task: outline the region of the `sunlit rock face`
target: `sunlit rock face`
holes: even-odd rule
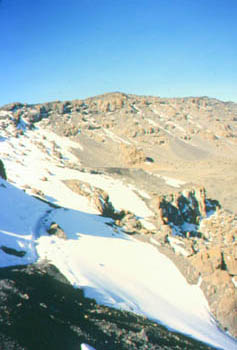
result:
[[[220,209],[220,204],[216,201],[211,200],[206,198],[206,192],[204,188],[196,188],[189,190],[187,189],[181,192],[172,193],[168,195],[159,196],[156,200],[157,210],[158,215],[157,218],[166,243],[171,246],[176,253],[185,255],[202,278],[203,281],[201,286],[208,299],[211,309],[224,328],[229,329],[233,335],[237,336],[236,309],[237,297],[235,281],[235,277],[237,274],[237,246],[236,241],[237,233],[236,228],[237,221],[235,215],[231,215]],[[169,227],[169,230],[162,230],[163,225]]]

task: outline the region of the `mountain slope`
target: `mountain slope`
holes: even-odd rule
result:
[[[182,186],[182,181],[154,172],[152,160],[136,147],[128,147],[128,139],[124,139],[124,135],[106,132],[108,144],[101,148],[96,138],[100,137],[100,129],[94,121],[88,123],[88,112],[98,116],[98,104],[93,100],[82,103],[49,104],[44,106],[27,106],[17,105],[5,107],[2,116],[1,156],[6,168],[8,180],[25,191],[17,189],[3,179],[0,186],[1,206],[0,214],[1,250],[1,266],[25,264],[46,260],[54,264],[74,286],[82,288],[87,296],[95,298],[98,303],[144,315],[173,329],[225,349],[235,348],[235,341],[219,330],[209,310],[208,304],[198,284],[189,285],[186,280],[174,264],[151,244],[139,242],[130,235],[140,230],[147,233],[150,231],[157,232],[157,216],[151,208],[152,191],[147,191],[149,183],[141,181],[146,178],[154,189],[160,183],[165,182],[166,186]],[[125,111],[128,105],[132,114],[141,112],[140,102],[127,105],[119,96],[118,102],[106,102],[106,115],[111,116],[116,103]],[[78,133],[72,120],[75,116],[84,118],[83,122],[89,126]],[[120,145],[118,156],[111,155],[118,167],[109,167],[111,154],[107,149],[116,150],[115,143]],[[79,138],[62,137],[66,129],[70,134],[73,129]],[[96,161],[104,167],[95,166],[93,170],[90,163],[83,164],[83,158],[85,162]],[[71,110],[71,105],[80,110],[74,116]],[[124,96],[125,100],[139,98]],[[120,167],[123,162],[127,164],[126,168]],[[101,114],[98,121],[104,121]],[[138,163],[142,170],[136,169]],[[149,173],[145,167],[150,167]]]
[[[94,298],[101,304],[110,305],[118,309],[129,310],[166,324],[171,328],[176,329],[213,344],[232,349],[233,340],[220,333],[209,317],[207,304],[198,287],[189,286],[172,263],[163,256],[159,256],[156,250],[150,246],[132,240],[123,234],[113,234],[111,228],[103,224],[108,220],[96,216],[88,219],[88,214],[78,213],[74,210],[64,209],[54,209],[55,213],[50,212],[49,206],[25,194],[2,180],[1,185],[1,199],[8,198],[7,214],[14,218],[14,225],[9,227],[10,231],[4,230],[7,221],[1,220],[1,239],[9,250],[2,248],[1,257],[1,266],[5,266],[31,263],[39,259],[35,253],[35,247],[41,261],[51,261],[70,280],[73,285],[83,288],[87,296]],[[44,291],[51,294],[50,288],[45,288],[43,281],[34,284],[38,274],[48,268],[46,264],[43,269],[36,267],[36,277],[34,267],[25,268],[3,269],[1,273],[2,292],[12,290],[7,299],[10,307],[4,313],[9,321],[2,320],[7,335],[13,336],[16,331],[18,340],[24,344],[32,344],[32,339],[25,336],[24,329],[29,327],[34,333],[43,321],[37,312],[30,310],[36,302],[31,298],[32,288],[36,290],[40,309],[44,308]],[[47,228],[47,220],[51,217],[62,223],[67,234],[67,240],[48,236],[46,232],[37,239],[39,222]],[[39,349],[52,346],[51,341],[58,349],[58,341],[53,338],[49,341],[45,330],[46,341],[40,342]],[[27,317],[33,317],[32,313],[37,316],[39,324],[29,325]],[[56,312],[52,305],[52,300],[48,299],[50,312],[43,317],[48,317]],[[73,342],[70,332],[63,335],[68,337],[62,344]],[[31,276],[33,270],[32,285],[28,283],[28,272]],[[19,201],[20,205],[11,207],[11,203],[16,204],[15,200]],[[48,214],[42,222],[42,212]],[[23,216],[29,209],[32,215]],[[22,258],[18,255],[22,251],[26,254]],[[20,282],[20,292],[15,289]],[[61,299],[66,297],[61,289]],[[6,212],[2,205],[1,214]],[[145,256],[145,261],[141,261],[141,256]],[[62,323],[66,323],[64,314]],[[3,309],[7,306],[4,300]],[[28,235],[31,231],[36,235]],[[49,277],[45,274],[46,282]],[[18,316],[14,316],[16,311]],[[154,345],[154,349],[159,348]]]

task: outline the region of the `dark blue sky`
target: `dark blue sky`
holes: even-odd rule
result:
[[[15,101],[32,103],[58,100],[81,98],[111,91],[120,91],[130,93],[161,96],[195,96],[206,95],[226,100],[237,101],[237,0],[28,0],[0,0],[0,105]]]

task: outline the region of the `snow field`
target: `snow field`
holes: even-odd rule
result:
[[[207,302],[199,286],[195,285],[189,285],[175,266],[168,258],[161,254],[151,245],[135,241],[123,234],[114,234],[112,229],[97,218],[96,220],[88,221],[87,217],[79,213],[67,211],[56,210],[54,218],[68,234],[70,239],[66,242],[59,239],[45,236],[38,239],[37,252],[42,259],[47,259],[57,266],[73,285],[84,290],[85,296],[96,299],[98,303],[143,315],[167,326],[171,329],[176,330],[189,335],[210,344],[228,349],[234,349],[236,344],[233,340],[220,331],[211,316],[209,310]],[[90,227],[86,227],[90,221]]]

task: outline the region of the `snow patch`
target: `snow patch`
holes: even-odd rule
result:
[[[169,236],[168,239],[171,246],[174,250],[176,254],[180,254],[187,257],[188,256],[191,254],[182,246],[184,245],[183,242],[173,237]]]
[[[233,285],[234,283],[235,288],[237,288],[237,280],[234,276],[232,279]]]
[[[155,174],[151,173],[150,174],[162,179],[166,182],[166,184],[173,187],[180,188],[180,186],[184,185],[185,183],[185,181],[178,179],[172,178],[167,176],[163,176],[159,174]]]
[[[109,136],[114,142],[128,144],[126,145],[131,145],[131,143],[129,141],[125,140],[122,138],[114,134],[114,133],[107,129],[103,128],[103,130],[107,136]]]
[[[177,179],[169,177],[163,176],[162,177],[165,181],[167,185],[178,188],[181,188],[179,187],[185,184],[185,182],[184,181]]]
[[[84,343],[82,343],[81,346],[81,350],[96,350],[96,349],[89,345]]]

